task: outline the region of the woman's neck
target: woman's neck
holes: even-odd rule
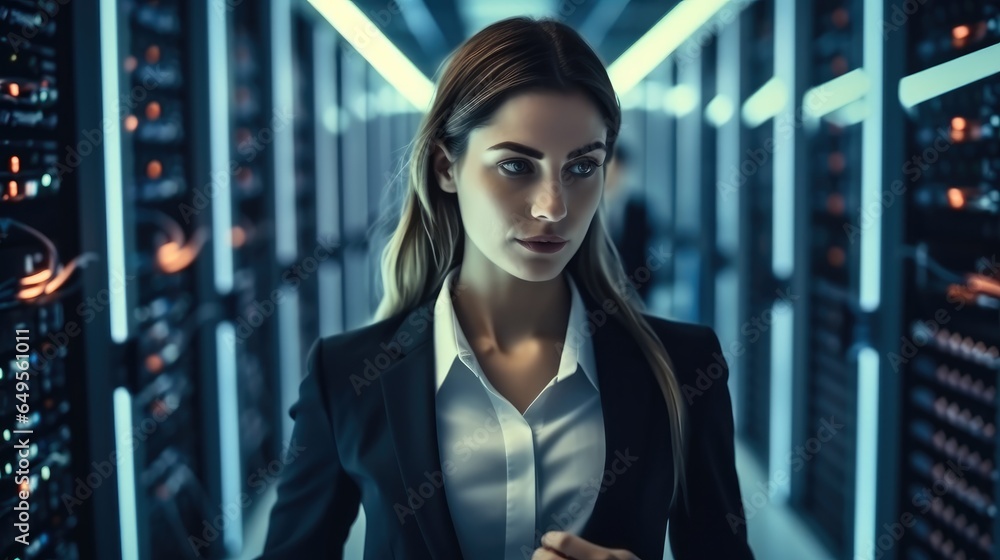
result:
[[[563,273],[548,281],[532,282],[515,277],[489,263],[493,270],[490,274],[478,267],[462,265],[451,291],[451,295],[456,315],[469,342],[479,348],[495,348],[502,352],[524,341],[542,339],[559,341],[565,336],[571,304],[571,293]]]

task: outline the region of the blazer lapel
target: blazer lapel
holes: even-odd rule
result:
[[[648,426],[651,399],[660,395],[660,390],[650,391],[649,381],[652,371],[641,349],[617,318],[604,312],[585,294],[589,317],[606,317],[602,325],[595,324],[593,342],[605,431],[606,453],[603,478],[592,513],[580,535],[584,539],[604,547],[618,547],[623,541],[627,520],[643,492],[642,476],[652,472],[647,444],[649,438],[661,436],[663,432]],[[672,471],[665,473],[672,477]]]
[[[446,500],[437,436],[434,391],[434,354],[432,318],[435,299],[418,306],[402,323],[392,340],[401,342],[402,355],[380,375],[387,420],[408,499],[402,505],[412,510],[413,517],[403,517],[403,523],[416,521],[432,557],[438,560],[452,560],[461,557],[460,547]],[[429,497],[425,497],[429,487],[434,487]],[[405,339],[413,342],[404,346]]]

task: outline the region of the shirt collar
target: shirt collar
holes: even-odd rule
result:
[[[436,361],[435,372],[435,392],[441,388],[457,357],[479,377],[480,371],[478,364],[455,313],[451,297],[451,289],[461,267],[454,267],[447,275],[435,303],[433,324]],[[588,331],[586,307],[572,276],[566,274],[572,298],[567,334],[562,349],[556,381],[564,381],[580,367],[595,389],[599,391],[592,338],[592,326]]]

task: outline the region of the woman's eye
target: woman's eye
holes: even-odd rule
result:
[[[570,169],[577,175],[581,177],[588,177],[594,173],[598,166],[593,160],[583,160],[572,165]]]
[[[528,174],[532,171],[530,165],[525,160],[509,160],[497,164],[503,174],[509,176],[519,176]],[[599,167],[595,161],[588,159],[574,163],[568,168],[568,172],[579,177],[590,177],[596,170]]]
[[[528,166],[526,162],[522,160],[509,160],[498,164],[502,171],[505,171],[507,175],[520,175],[525,174],[528,170]]]

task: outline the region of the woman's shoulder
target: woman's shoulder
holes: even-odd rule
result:
[[[316,339],[310,352],[310,361],[314,360],[312,353],[317,355],[315,362],[318,376],[332,395],[342,394],[360,395],[364,388],[376,382],[380,373],[411,349],[422,331],[420,322],[414,320],[415,314],[411,312],[398,314],[388,318],[374,321],[368,324]]]
[[[396,316],[373,322],[334,334],[319,337],[317,342],[322,348],[324,352],[333,351],[343,351],[368,345],[381,339],[390,339],[403,322],[406,316]]]
[[[719,344],[717,336],[713,328],[702,324],[673,320],[643,312],[644,317],[669,351],[671,346],[681,349],[708,350]]]
[[[644,313],[643,315],[656,333],[674,364],[679,382],[683,385],[705,385],[705,378],[713,381],[729,379],[728,363],[715,330],[705,325],[668,319]]]

